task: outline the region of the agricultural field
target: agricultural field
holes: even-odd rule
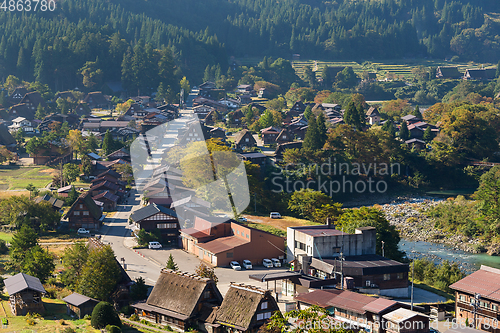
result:
[[[59,174],[59,170],[44,166],[37,166],[25,167],[17,165],[0,165],[0,191],[13,190],[25,190],[26,186],[31,183],[38,188],[42,188],[48,185],[52,180],[52,176]],[[26,192],[19,195],[28,194],[27,190]]]
[[[332,67],[348,66],[352,67],[355,73],[359,75],[364,72],[377,72],[377,79],[382,80],[392,75],[406,79],[413,77],[412,70],[421,66],[428,68],[428,67],[449,66],[457,66],[461,73],[470,68],[479,68],[484,66],[484,68],[495,67],[495,64],[485,63],[476,63],[472,62],[464,63],[454,63],[441,60],[415,59],[402,60],[392,60],[376,62],[372,62],[366,61],[361,64],[356,62],[335,62],[308,60],[293,61],[292,65],[299,76],[302,76],[304,66],[309,65],[316,72],[316,76],[319,78],[325,65]]]

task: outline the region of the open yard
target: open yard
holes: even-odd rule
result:
[[[320,225],[317,223],[306,220],[292,217],[285,216],[281,219],[273,219],[268,216],[243,215],[248,221],[243,223],[250,227],[269,232],[279,236],[286,237],[286,231],[287,227],[292,227],[308,225]]]
[[[37,166],[25,167],[17,165],[0,165],[0,191],[13,190],[24,190],[28,184],[32,184],[38,188],[43,188],[51,182],[53,176],[58,174],[59,170],[44,166]],[[0,198],[5,195],[9,196],[13,194],[8,195],[9,194],[1,193]],[[15,192],[14,195],[18,195]]]

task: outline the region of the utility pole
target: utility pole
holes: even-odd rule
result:
[[[471,300],[471,304],[474,308],[473,329],[477,329],[476,325],[477,317],[477,312],[479,305],[479,300],[481,297],[482,296],[478,293],[475,293],[475,295],[473,299]]]
[[[342,236],[341,251],[340,255],[341,265],[341,289],[344,290],[344,283],[343,266],[343,261],[345,260],[343,252],[344,252],[343,249],[343,227],[342,230]]]
[[[257,212],[256,208],[257,204],[256,199],[256,192],[254,192],[254,211]]]
[[[381,241],[382,245],[382,256],[385,257],[384,244],[386,243],[383,241]]]
[[[411,295],[411,309],[413,312],[414,290],[414,278],[415,280],[414,273],[414,260],[415,260],[413,257],[412,264],[412,278]]]

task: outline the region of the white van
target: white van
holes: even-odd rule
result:
[[[267,268],[272,268],[273,266],[273,264],[271,260],[269,259],[263,259],[263,266]]]
[[[278,219],[282,218],[280,214],[281,213],[275,212],[271,212],[270,214],[270,218],[274,219]]]
[[[148,247],[150,249],[161,249],[162,247],[162,246],[159,242],[155,241],[151,241],[153,242],[149,242]]]
[[[275,268],[276,267],[281,267],[281,263],[278,259],[274,258],[271,259],[271,260]]]
[[[252,266],[252,264],[250,260],[243,260],[243,262],[242,263],[244,268],[246,269],[250,269],[254,268]]]

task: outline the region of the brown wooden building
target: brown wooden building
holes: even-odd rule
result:
[[[77,200],[72,205],[66,215],[69,224],[68,226],[70,230],[76,230],[79,228],[84,228],[94,230],[99,229],[105,216],[103,215],[101,210],[96,204],[92,198],[91,193],[88,191],[81,194]]]
[[[221,306],[217,309],[215,322],[221,325],[232,332],[238,332],[245,333],[256,332],[272,315],[275,311],[280,311],[277,303],[270,290],[264,290],[253,286],[241,284],[231,283],[230,287],[224,298]]]
[[[473,324],[474,318],[474,313],[476,313],[476,328],[486,331],[497,333],[500,332],[500,327],[497,325],[500,320],[500,269],[498,269],[482,265],[479,270],[467,276],[461,280],[451,285],[450,288],[455,291],[455,311],[457,324],[465,325],[466,321],[470,324]],[[474,302],[477,302],[477,306],[474,310]]]
[[[222,303],[222,296],[213,280],[192,274],[167,269],[163,269],[151,293],[146,302],[141,302],[133,304],[132,306],[140,317],[158,324],[174,326],[182,330],[186,330],[190,327],[197,327],[205,325],[205,320],[199,318],[209,318],[215,307]]]
[[[86,314],[87,315],[91,315],[94,308],[99,302],[98,300],[76,293],[74,293],[62,299],[66,302],[67,308],[67,314],[70,315],[75,314],[80,319],[84,318]]]
[[[160,230],[162,236],[162,240],[174,242],[177,244],[179,233],[179,224],[177,214],[172,210],[153,203],[135,211],[130,215],[130,219],[135,223],[137,228],[150,232],[156,230]]]
[[[42,294],[46,293],[46,292],[42,284],[38,278],[22,273],[20,273],[9,278],[4,281],[9,297],[9,303],[13,314],[17,316],[19,315],[24,316],[29,312],[43,314],[45,310],[42,300]]]

